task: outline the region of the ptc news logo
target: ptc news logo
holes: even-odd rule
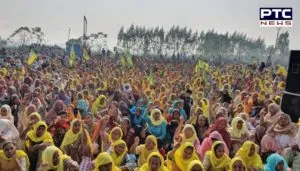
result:
[[[293,17],[292,8],[272,8],[262,7],[264,8],[260,8],[260,27],[292,27],[293,23],[292,18],[293,20]]]

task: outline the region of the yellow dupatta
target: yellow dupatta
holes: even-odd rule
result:
[[[40,122],[41,120],[42,122],[42,119],[39,113],[38,112],[34,112],[30,114],[28,118],[31,118],[32,116],[36,116]]]
[[[64,155],[62,151],[58,148],[55,146],[49,146],[43,151],[42,156],[42,163],[47,163],[47,170],[54,169],[56,169],[56,171],[64,171],[64,160],[72,158],[70,156],[66,155]],[[57,152],[58,152],[60,160],[58,164],[57,165],[53,165],[53,157],[56,151]]]
[[[38,121],[40,122],[37,122],[34,126],[33,130],[30,130],[27,134],[27,140],[25,141],[25,145],[28,149],[30,146],[30,141],[36,142],[36,143],[38,142],[49,143],[53,144],[53,139],[50,133],[48,131],[47,133],[47,128],[48,128],[46,123],[42,121]],[[39,137],[36,136],[37,129],[41,126],[44,126],[45,127],[45,131],[43,135]]]
[[[182,132],[183,136],[182,137],[182,143],[189,142],[193,144],[194,144],[196,139],[197,139],[197,133],[193,125],[189,124],[186,124],[183,129]],[[186,138],[185,131],[187,129],[191,129],[193,133],[193,136],[189,138]]]
[[[182,171],[186,170],[187,165],[193,161],[194,160],[199,160],[199,159],[195,151],[194,144],[193,144],[189,142],[184,142],[186,143],[182,143],[178,150],[177,149],[174,155],[175,163],[179,169],[183,170]],[[186,159],[183,158],[184,152],[185,149],[187,148],[189,147],[193,148],[193,153],[191,157],[192,158]]]
[[[122,139],[123,135],[123,132],[121,128],[119,127],[114,127],[110,132],[108,137],[109,141],[111,144],[112,145],[117,141]],[[120,136],[117,140],[113,140],[112,137],[112,133],[115,131],[119,131],[120,132]]]
[[[215,147],[218,145],[223,144],[225,146],[223,142],[219,141],[215,141],[217,142],[214,142],[212,146],[210,151],[207,152],[206,155],[209,155],[210,162],[212,166],[212,167],[217,168],[224,168],[228,167],[229,164],[231,160],[227,154],[225,152],[224,155],[220,158],[218,158],[215,154]]]
[[[234,157],[231,161],[229,165],[229,171],[234,171],[233,168],[233,166],[236,161],[240,161],[243,165],[246,170],[244,171],[247,171],[248,170],[246,165],[244,161],[242,161],[244,160],[239,157]]]
[[[161,125],[163,122],[167,122],[166,121],[161,112],[159,109],[156,108],[152,110],[151,113],[150,117],[151,123],[152,125],[157,126]],[[160,119],[159,120],[155,120],[153,115],[156,113],[159,113],[160,115]]]
[[[106,99],[107,99],[106,96],[102,95],[99,95],[95,101],[93,102],[92,106],[92,110],[91,110],[93,114],[96,114],[97,113],[99,109],[101,109],[105,108],[107,104]],[[102,103],[101,102],[100,104],[101,100],[105,101]]]
[[[168,171],[168,170],[164,165],[164,160],[160,153],[158,152],[152,152],[149,156],[147,161],[148,161],[147,163],[143,164],[143,166],[138,170],[141,171],[150,171],[150,167],[149,164],[150,166],[150,161],[152,157],[157,157],[161,160],[160,161],[161,164],[158,170],[156,171]]]
[[[87,130],[82,128],[82,124],[79,119],[74,119],[71,123],[70,128],[66,133],[64,137],[63,141],[60,147],[62,149],[66,146],[71,144],[75,142],[75,141],[79,139],[77,138],[82,138],[80,137],[82,134],[84,130],[87,138],[87,144],[90,148],[91,151],[92,149],[92,144],[89,134]],[[80,126],[80,131],[76,134],[74,134],[73,129],[74,125],[76,122],[80,122],[81,128]]]
[[[199,160],[193,160],[193,161],[189,163],[187,167],[187,171],[191,171],[193,167],[197,165],[200,166],[201,169],[204,170],[204,167],[201,161]]]
[[[139,156],[138,165],[141,166],[145,163],[146,163],[149,156],[152,152],[158,152],[157,145],[157,140],[155,136],[151,135],[149,135],[148,137],[147,135],[146,141],[150,140],[151,141],[155,144],[155,146],[152,150],[148,150],[145,145],[145,144],[138,146],[138,147],[140,150]]]
[[[26,161],[26,168],[29,169],[30,163],[29,159],[26,153],[22,150],[16,150],[16,155],[18,159],[23,158],[21,157],[25,157]],[[3,150],[0,150],[0,158],[2,158],[4,160],[10,161],[15,159],[13,157],[9,158],[6,156]]]
[[[100,87],[96,90],[105,91],[106,91],[108,86],[107,81],[104,81],[100,83]]]
[[[247,129],[245,121],[240,117],[236,117],[232,120],[231,125],[231,126],[228,130],[229,134],[230,132],[231,138],[237,139],[241,138],[241,136],[245,135],[247,131]],[[242,129],[238,129],[237,126],[238,122],[239,122],[241,121],[243,122],[243,126]]]
[[[126,142],[120,139],[116,141],[115,141],[113,145],[112,156],[113,160],[115,163],[115,165],[119,167],[121,164],[123,160],[125,155],[127,154],[128,150],[126,143]],[[123,153],[119,155],[116,154],[115,149],[116,145],[117,146],[122,144],[125,145],[125,149]]]
[[[208,99],[204,98],[202,98],[201,102],[202,104],[203,114],[207,119],[209,116],[209,103]]]
[[[263,164],[261,158],[257,152],[257,146],[254,142],[250,141],[246,141],[238,151],[236,154],[237,156],[241,157],[244,162],[245,162],[247,167],[253,167],[261,169],[263,169]],[[253,145],[254,145],[255,149],[255,154],[253,156],[249,156],[250,150]]]
[[[266,99],[265,95],[263,95],[263,93],[266,94],[266,90],[261,89],[258,94],[258,100],[262,102],[264,102]]]
[[[113,160],[110,154],[106,152],[101,152],[103,153],[100,153],[97,157],[94,162],[95,163],[95,167],[93,171],[99,171],[99,166],[105,165],[111,163],[112,163],[112,171],[121,171],[119,167],[118,169],[117,165],[116,167]]]

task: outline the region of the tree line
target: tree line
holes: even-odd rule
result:
[[[279,35],[276,44],[267,46],[263,38],[250,38],[245,34],[236,31],[232,33],[219,33],[213,29],[199,32],[188,28],[187,27],[173,26],[169,29],[165,29],[162,27],[153,27],[147,28],[144,26],[132,25],[126,30],[123,25],[118,32],[118,42],[117,47],[122,50],[129,49],[133,54],[142,55],[148,55],[167,56],[180,54],[184,53],[191,56],[210,58],[222,56],[223,57],[243,60],[248,62],[254,58],[267,59],[268,56],[272,55],[273,59],[280,58],[285,58],[288,56],[289,46],[289,32],[284,32]]]

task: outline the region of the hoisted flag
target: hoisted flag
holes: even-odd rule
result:
[[[201,60],[199,60],[198,63],[198,67],[201,69],[203,69],[207,71],[209,70],[209,64]]]
[[[84,47],[83,49],[83,56],[86,61],[87,61],[91,58],[90,57],[86,49]]]
[[[120,58],[120,62],[122,66],[125,66],[126,64],[124,57],[121,55],[118,57]]]
[[[30,53],[27,63],[29,66],[33,64],[37,59],[37,57],[36,52],[35,54],[33,47],[30,52]]]
[[[148,77],[148,78],[150,85],[154,85],[154,75],[153,70],[151,67],[150,73]]]
[[[69,59],[69,63],[70,67],[72,67],[75,59],[76,59],[76,54],[75,53],[74,46],[72,46],[71,49]]]
[[[282,75],[286,77],[288,72],[287,71],[283,66],[279,65],[277,65],[278,70],[277,68],[277,74],[278,74]]]
[[[129,67],[132,67],[133,65],[132,56],[129,51],[128,49],[126,52],[126,60]]]

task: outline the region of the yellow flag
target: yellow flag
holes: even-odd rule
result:
[[[88,54],[86,49],[84,47],[83,50],[83,56],[85,60],[89,60],[90,58],[89,54]]]
[[[125,60],[121,54],[120,56],[120,61],[123,67],[124,66],[126,65]]]
[[[277,74],[278,74],[282,75],[286,77],[288,72],[287,71],[283,66],[278,65]]]
[[[195,66],[194,71],[195,73],[199,73],[199,67],[198,62]]]
[[[127,63],[131,68],[133,65],[132,57],[129,51],[128,49],[126,53],[126,59]]]
[[[209,69],[209,64],[201,60],[199,60],[198,63],[198,68],[203,69],[206,71],[210,70]]]
[[[27,62],[28,65],[32,65],[37,59],[37,56],[33,49],[33,47],[30,52],[30,55]]]
[[[74,46],[72,46],[71,49],[70,53],[69,62],[70,67],[72,67],[75,59],[76,59],[76,54],[75,53]]]

